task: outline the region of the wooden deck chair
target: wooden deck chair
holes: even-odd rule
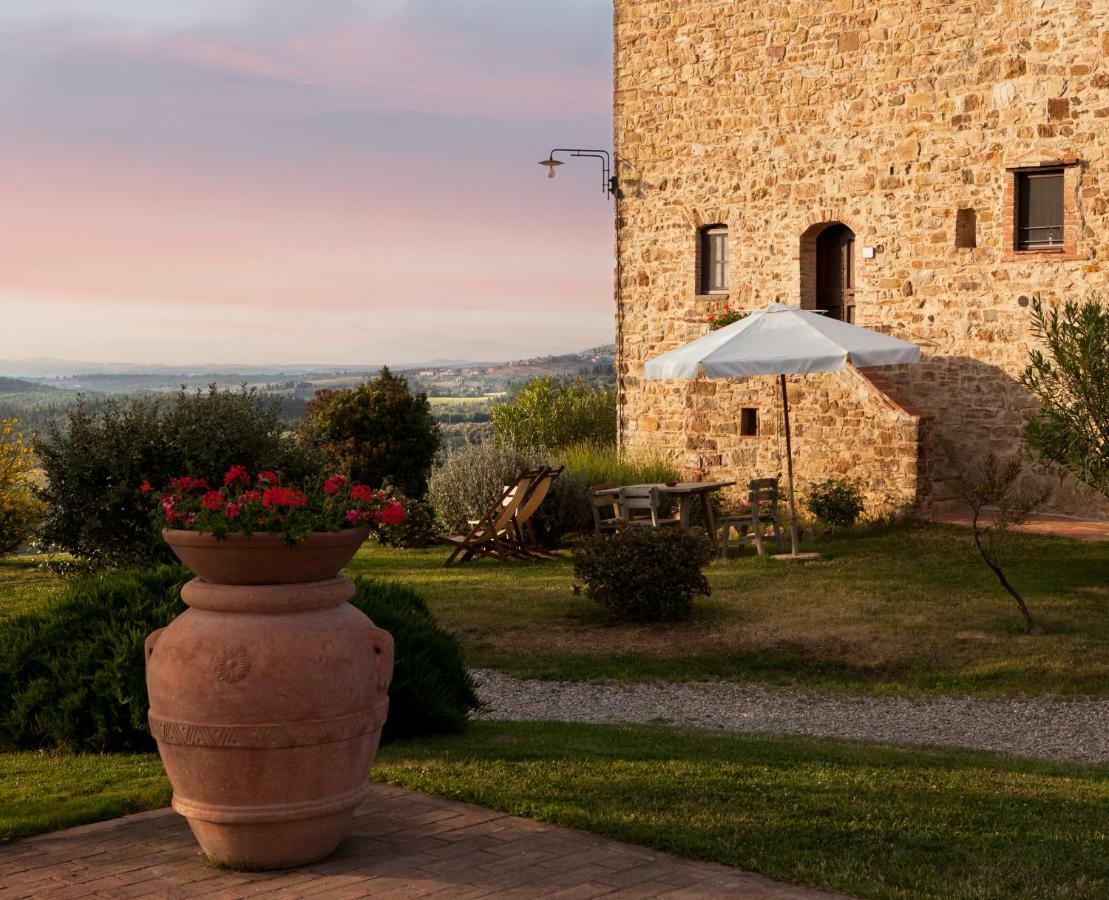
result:
[[[526,558],[539,559],[553,557],[553,553],[541,547],[532,519],[543,503],[554,483],[563,472],[564,466],[543,470],[534,481],[523,502],[518,509],[513,521],[513,536],[519,553]]]
[[[499,498],[482,517],[474,522],[465,534],[439,534],[438,539],[455,547],[442,566],[448,567],[456,561],[467,562],[474,558],[489,556],[501,560],[512,559],[516,551],[511,539],[512,521],[537,476],[529,472],[522,472],[513,485],[506,487]]]
[[[597,492],[608,490],[616,486],[608,485],[596,485],[589,488],[589,496],[594,526],[595,534],[599,535],[616,531],[623,519],[617,494],[608,493],[602,494]]]
[[[620,510],[623,521],[628,524],[649,524],[656,528],[680,524],[680,517],[674,516],[664,518],[661,513],[661,494],[657,487],[651,486],[638,486],[619,488],[619,498]]]

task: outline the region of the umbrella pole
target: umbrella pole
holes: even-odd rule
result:
[[[783,405],[784,427],[785,431],[787,458],[787,466],[789,489],[791,549],[792,555],[796,556],[799,551],[799,539],[794,487],[794,480],[788,398],[786,378],[784,372],[780,377]]]

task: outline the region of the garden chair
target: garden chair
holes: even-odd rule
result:
[[[554,483],[562,474],[564,466],[541,470],[528,491],[523,502],[519,507],[512,521],[512,535],[518,553],[525,558],[532,559],[551,558],[554,554],[540,546],[534,524],[533,517],[542,505]]]
[[[661,510],[661,494],[657,487],[637,486],[635,487],[620,487],[619,494],[620,513],[625,524],[650,524],[655,528],[682,524],[679,516],[663,517]]]
[[[765,555],[764,542],[772,537],[776,542],[778,553],[784,553],[784,547],[779,518],[779,483],[777,477],[750,480],[748,496],[749,509],[740,515],[718,519],[721,529],[721,555],[723,559],[728,559],[731,530],[735,528],[737,549],[745,544],[754,544],[758,555]]]
[[[589,497],[594,525],[595,534],[599,536],[604,533],[615,532],[623,520],[618,496],[610,493],[602,494],[597,492],[608,490],[615,486],[605,485],[596,485],[589,488]]]
[[[440,541],[453,545],[454,549],[442,566],[449,567],[456,561],[467,562],[472,559],[489,556],[504,561],[518,555],[512,539],[513,528],[512,521],[532,486],[543,470],[528,470],[520,474],[513,485],[506,486],[501,496],[481,518],[473,521],[465,534],[441,534],[437,536]]]

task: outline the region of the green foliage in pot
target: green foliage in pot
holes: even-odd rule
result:
[[[144,642],[150,632],[165,626],[185,609],[179,590],[190,574],[178,566],[164,566],[149,570],[119,570],[78,577],[69,582],[61,597],[43,610],[0,623],[0,748],[45,748],[97,753],[150,751],[155,745],[147,726]],[[360,578],[353,603],[394,636],[396,647],[396,673],[390,689],[391,709],[384,739],[456,731],[464,726],[468,712],[478,705],[457,641],[434,621],[422,599],[410,589]]]
[[[421,498],[425,495],[429,473],[440,446],[440,434],[425,393],[412,394],[406,379],[384,367],[377,377],[349,390],[320,390],[306,408],[301,434],[307,443],[320,449],[332,470],[345,472],[352,480],[377,488],[389,481],[410,497]]]
[[[586,595],[608,610],[618,619],[636,621],[653,621],[679,618],[689,614],[695,595],[710,595],[710,587],[702,569],[713,557],[712,546],[703,534],[675,529],[657,529],[633,524],[611,535],[586,538],[579,544],[574,561],[574,576],[584,583]]]
[[[834,531],[849,528],[855,524],[864,510],[864,504],[859,483],[833,477],[817,484],[810,489],[806,502],[806,507],[820,526],[829,531]]]

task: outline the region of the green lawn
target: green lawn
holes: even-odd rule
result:
[[[577,827],[691,857],[741,866],[781,879],[874,897],[999,898],[1096,898],[1109,894],[1109,767],[1006,761],[987,754],[945,750],[903,749],[797,738],[743,737],[652,726],[627,727],[521,723],[475,723],[466,735],[395,744],[383,749],[374,778],[450,798],[461,799],[564,826]],[[165,804],[170,796],[156,755],[75,756],[17,753],[0,755],[0,840]]]
[[[854,690],[963,692],[985,694],[1109,695],[1109,544],[1014,534],[1010,578],[1023,590],[1043,632],[1025,635],[1015,606],[975,555],[967,529],[915,523],[811,542],[826,558],[801,566],[748,555],[708,567],[713,596],[696,602],[694,616],[684,624],[614,625],[586,597],[574,593],[569,559],[534,565],[482,561],[442,570],[446,547],[409,551],[366,545],[349,571],[409,583],[425,596],[438,619],[461,637],[470,665],[495,668],[521,676],[576,679],[752,679]],[[0,618],[43,605],[60,584],[60,577],[25,560],[0,560]]]
[[[363,550],[351,571],[408,582],[427,597],[435,615],[462,638],[470,664],[523,676],[577,679],[753,679],[855,689],[1029,694],[1049,693],[1109,696],[1109,544],[1014,534],[1010,578],[1025,594],[1043,633],[1024,635],[1016,608],[975,554],[968,530],[948,526],[915,524],[811,542],[827,558],[802,566],[749,556],[709,566],[713,597],[697,601],[692,620],[676,625],[614,625],[586,597],[574,594],[569,560],[530,566],[482,561],[445,570],[439,566],[447,551],[437,548],[415,551]]]

